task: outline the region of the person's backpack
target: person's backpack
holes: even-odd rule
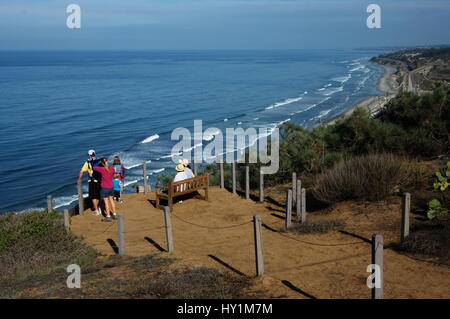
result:
[[[92,175],[92,176],[89,177],[89,181],[98,182],[96,183],[101,183],[101,177],[102,179],[101,173],[94,170],[93,169],[93,167],[96,167],[100,165],[101,161],[100,159],[89,159],[88,161],[87,159],[88,169],[93,171]]]

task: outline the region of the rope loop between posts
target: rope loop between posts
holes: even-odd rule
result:
[[[198,227],[208,229],[225,229],[234,228],[246,225],[247,224],[253,223],[253,220],[248,221],[240,224],[225,226],[207,226],[194,223],[187,221],[183,219],[172,213],[171,214],[172,216],[185,223]]]
[[[108,231],[111,227],[115,225],[117,223],[114,221],[110,222],[112,223],[100,234],[103,234]]]
[[[158,226],[160,227],[147,228],[135,229],[127,231],[124,231],[125,235],[127,233],[132,233],[145,231],[160,230],[165,228],[165,226]]]
[[[307,241],[297,239],[284,234],[278,231],[275,232],[278,234],[286,238],[299,242],[315,246],[328,247],[344,246],[351,245],[366,243],[365,241],[352,242],[348,243],[334,244],[329,244],[315,243]]]

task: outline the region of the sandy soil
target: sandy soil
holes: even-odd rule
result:
[[[263,236],[265,275],[255,279],[254,290],[267,290],[267,297],[276,298],[370,298],[372,292],[366,287],[367,265],[371,263],[371,245],[363,239],[369,240],[372,233],[378,232],[384,235],[386,244],[398,241],[400,210],[399,202],[387,203],[374,213],[366,214],[363,206],[360,213],[347,203],[338,204],[327,214],[312,213],[307,217],[311,220],[325,218],[340,219],[346,222],[346,233],[332,232],[325,234],[300,234],[288,233],[289,238],[279,231],[284,226],[284,212],[281,206],[269,202],[259,203],[244,199],[225,190],[211,187],[209,202],[194,198],[175,204],[172,217],[174,244],[174,252],[166,254],[179,260],[169,267],[187,267],[204,266],[213,267],[223,271],[232,271],[250,276],[255,276],[255,267],[252,214],[260,214],[264,223]],[[399,254],[390,249],[385,249],[385,298],[450,298],[450,268],[414,260]],[[125,254],[132,256],[141,256],[158,252],[166,248],[163,213],[153,206],[154,194],[125,194],[125,203],[119,205],[119,212],[124,214],[125,230]],[[108,255],[116,254],[113,247],[117,242],[117,223],[102,223],[99,218],[87,212],[82,216],[73,216],[71,226],[74,233],[84,236],[85,240],[101,252]],[[325,245],[348,244],[341,246],[327,246]]]

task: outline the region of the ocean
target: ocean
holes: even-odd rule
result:
[[[127,169],[126,192],[133,192],[132,185],[143,180],[141,162],[148,161],[150,183],[154,183],[158,174],[175,173],[170,154],[175,141],[171,141],[171,130],[180,127],[192,128],[195,120],[203,120],[203,129],[210,127],[272,127],[289,120],[309,128],[335,117],[369,95],[384,95],[375,87],[384,70],[368,61],[373,56],[379,55],[382,51],[344,50],[278,50],[274,51],[126,51],[108,52],[78,51],[73,52],[59,51],[0,51],[0,164],[0,213],[46,207],[46,195],[53,194],[56,208],[61,209],[75,205],[77,197],[76,182],[78,173],[87,156],[88,149],[95,149],[98,155],[110,157],[119,155]]]

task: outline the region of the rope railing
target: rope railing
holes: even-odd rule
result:
[[[246,225],[252,223],[254,222],[252,220],[238,224],[226,226],[210,226],[202,225],[190,222],[183,219],[176,215],[172,212],[171,215],[183,222],[197,227],[208,229],[225,229],[234,228]]]
[[[282,236],[291,240],[315,246],[328,247],[344,246],[351,245],[366,243],[368,242],[360,240],[362,241],[334,244],[332,244],[316,243],[308,241],[297,239],[287,235],[279,231],[273,231],[281,236]]]

